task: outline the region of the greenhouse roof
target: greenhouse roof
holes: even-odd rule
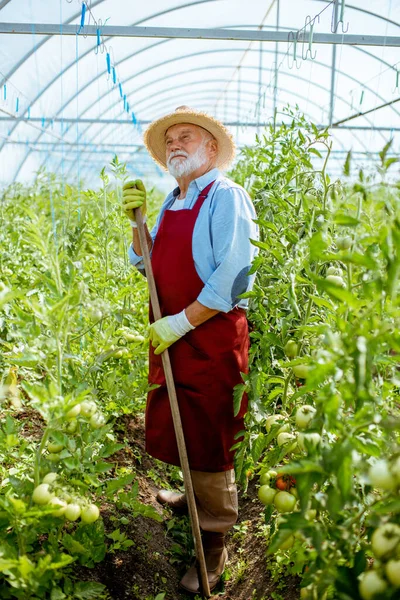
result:
[[[142,134],[148,123],[184,104],[210,113],[225,122],[232,132],[239,147],[250,144],[266,123],[290,119],[283,111],[286,106],[296,107],[318,126],[332,126],[334,170],[340,169],[350,148],[360,164],[370,160],[393,137],[392,152],[399,152],[400,110],[400,0],[264,0],[154,0],[144,3],[115,0],[0,0],[0,184],[28,180],[42,165],[69,181],[82,178],[88,186],[99,184],[99,170],[117,154],[132,173],[168,186],[171,180],[152,162],[143,145]]]

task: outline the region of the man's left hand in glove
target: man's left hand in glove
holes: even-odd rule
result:
[[[195,328],[186,317],[185,310],[174,315],[168,316],[160,319],[151,324],[149,330],[149,338],[154,348],[155,348],[154,352],[157,356],[160,354],[184,335]]]

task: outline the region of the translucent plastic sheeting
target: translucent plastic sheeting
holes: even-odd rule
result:
[[[346,120],[341,126],[332,129],[333,147],[332,171],[339,172],[347,151],[352,149],[357,163],[366,163],[393,137],[392,152],[399,152],[400,102],[389,104],[400,97],[400,48],[385,46],[385,37],[400,35],[400,0],[355,0],[335,3],[321,0],[223,0],[127,2],[122,0],[87,0],[82,30],[75,36],[63,35],[63,24],[82,24],[82,2],[75,0],[3,0],[0,4],[0,23],[27,23],[32,27],[29,34],[0,34],[0,184],[30,180],[36,170],[44,166],[69,181],[83,179],[86,185],[99,185],[99,170],[116,154],[127,163],[132,175],[142,177],[166,188],[172,183],[151,160],[142,145],[142,134],[148,122],[184,104],[207,111],[229,124],[239,147],[253,142],[255,133],[272,120],[276,109],[278,122],[283,119],[282,110],[287,105],[295,106],[319,126]],[[101,33],[103,25],[139,25],[149,27],[202,28],[229,28],[234,38],[235,30],[278,30],[287,33],[288,43],[141,38],[103,37]],[[302,28],[315,33],[345,33],[383,36],[383,45],[375,47],[300,43],[294,44],[296,32]],[[35,24],[60,24],[60,35],[44,36],[35,32]],[[98,27],[98,36],[86,37],[85,28],[89,24]],[[350,116],[369,111],[367,115],[348,120]]]

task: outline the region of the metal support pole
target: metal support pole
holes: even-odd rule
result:
[[[274,75],[273,99],[273,108],[274,128],[275,130],[276,124],[277,99],[278,81],[278,75],[279,71],[278,66],[278,41],[275,44],[275,52]],[[276,27],[276,31],[279,31],[280,23],[280,0],[277,0],[277,4]]]
[[[253,30],[234,30],[214,28],[207,29],[191,28],[125,26],[105,26],[101,28],[102,36],[147,38],[198,39],[219,40],[287,42],[289,37],[286,32]],[[336,44],[395,47],[400,47],[400,36],[390,36],[351,34],[313,33],[313,42],[317,44]],[[65,25],[61,28],[59,24],[13,23],[0,23],[0,34],[52,35],[77,36],[79,29],[79,25]],[[98,37],[98,27],[90,25],[84,28],[80,35]],[[304,30],[299,35],[299,42],[309,42],[309,32]]]
[[[260,42],[259,45],[259,53],[258,84],[258,97],[257,124],[257,134],[258,136],[260,130],[261,114],[261,100],[262,78],[262,42]]]
[[[336,45],[332,45],[332,55],[331,78],[330,96],[329,117],[329,122],[330,126],[333,122],[334,102],[335,85],[336,69]],[[334,9],[334,22],[337,23],[338,11],[338,4],[336,1]]]

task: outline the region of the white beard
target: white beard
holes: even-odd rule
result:
[[[198,148],[195,153],[191,155],[182,150],[171,153],[167,161],[167,165],[169,172],[175,179],[179,177],[185,176],[190,174],[205,164],[207,160],[205,149],[205,143],[203,142]],[[174,156],[183,156],[187,157],[184,159],[180,158],[174,160]]]

